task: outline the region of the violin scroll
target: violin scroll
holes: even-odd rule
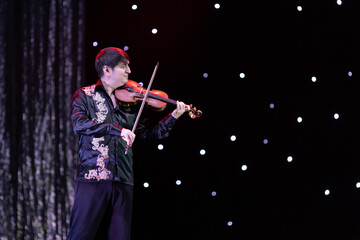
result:
[[[198,118],[196,117],[201,117],[202,115],[202,111],[196,109],[196,107],[193,107],[191,103],[189,106],[190,110],[189,108],[189,116],[193,119]]]

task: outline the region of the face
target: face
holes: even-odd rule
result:
[[[104,75],[105,78],[103,80],[104,84],[113,89],[115,89],[122,86],[126,84],[128,80],[128,77],[131,72],[129,65],[129,64],[128,60],[126,63],[121,62],[112,69],[110,67],[106,66],[103,67]]]

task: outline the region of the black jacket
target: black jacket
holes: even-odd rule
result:
[[[112,101],[99,80],[96,84],[78,89],[73,96],[71,116],[74,131],[79,135],[79,151],[77,180],[84,181],[118,181],[132,185],[134,181],[132,165],[133,165],[133,155],[132,148],[129,148],[127,154],[125,154],[126,143],[120,136],[123,127],[124,128],[131,130],[134,124],[138,111],[138,107],[126,107],[118,105],[115,109],[113,106]],[[138,125],[135,132],[137,140],[147,141],[153,139],[162,139],[168,136],[169,132],[177,120],[170,114],[150,130],[141,120]]]

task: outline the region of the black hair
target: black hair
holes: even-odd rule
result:
[[[99,51],[99,52],[96,57],[95,62],[95,68],[100,78],[104,75],[102,67],[105,66],[105,65],[113,69],[113,68],[121,62],[125,63],[126,65],[130,60],[128,54],[123,50],[118,48],[112,47],[108,47]]]

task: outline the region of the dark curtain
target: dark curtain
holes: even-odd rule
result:
[[[77,139],[72,129],[69,117],[72,93],[79,87],[84,76],[84,52],[83,42],[84,38],[85,0],[0,0],[0,158],[0,239],[65,239],[68,229],[70,212],[73,201],[73,180],[77,155]]]

